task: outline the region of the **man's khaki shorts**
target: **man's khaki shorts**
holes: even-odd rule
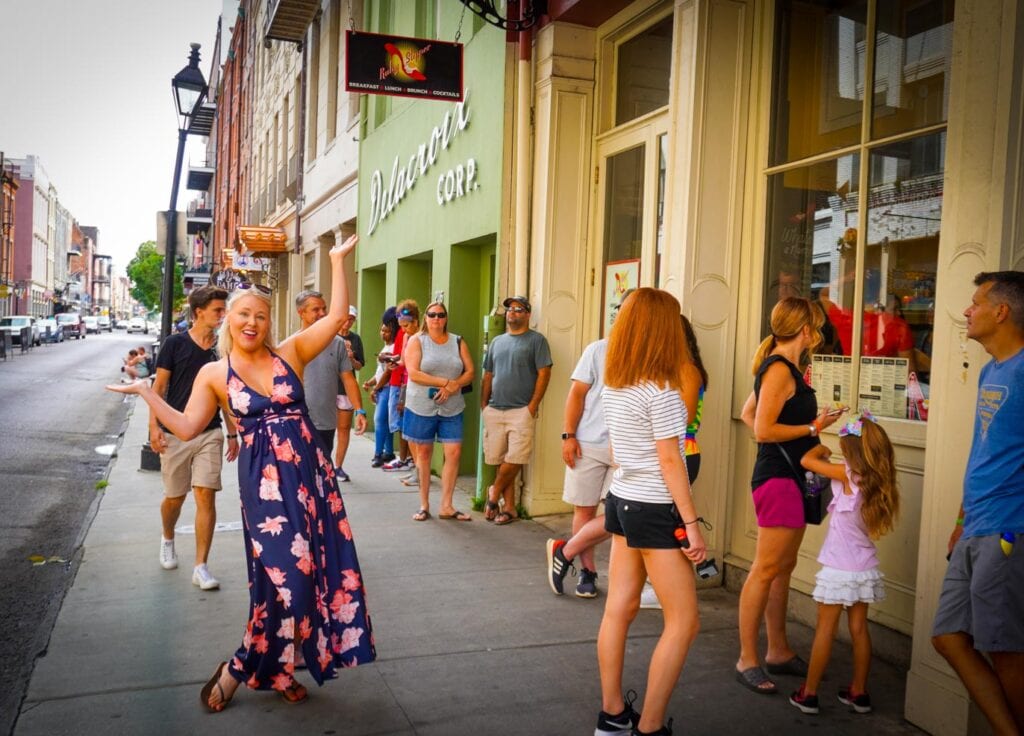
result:
[[[223,455],[224,438],[221,428],[207,430],[188,442],[183,441],[166,431],[167,448],[161,455],[161,470],[165,496],[169,498],[177,498],[187,495],[193,487],[209,488],[216,491],[221,489],[221,471]]]
[[[483,445],[485,462],[490,465],[498,465],[505,463],[522,465],[528,463],[532,451],[535,423],[535,419],[530,413],[528,407],[500,410],[488,406],[483,411],[482,416],[484,428],[483,433]]]
[[[571,505],[591,507],[597,506],[607,493],[612,481],[615,468],[611,463],[611,453],[608,446],[598,447],[579,444],[582,457],[577,457],[574,469],[566,466],[564,483],[563,500]]]

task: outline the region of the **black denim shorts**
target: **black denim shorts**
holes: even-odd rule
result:
[[[675,530],[680,524],[679,514],[674,503],[662,504],[621,499],[608,492],[605,502],[605,530],[613,534],[624,536],[628,547],[640,549],[678,549],[680,545],[674,535]]]

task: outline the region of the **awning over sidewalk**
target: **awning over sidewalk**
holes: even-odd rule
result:
[[[287,234],[283,228],[254,226],[238,226],[239,252],[244,255],[258,256],[263,255],[274,255],[287,252]]]

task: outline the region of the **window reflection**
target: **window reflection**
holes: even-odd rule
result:
[[[874,90],[873,136],[879,138],[946,121],[948,109],[954,2],[950,0],[879,0],[877,8]]]
[[[836,317],[852,310],[854,297],[855,254],[857,239],[857,200],[858,154],[847,156],[777,174],[769,177],[768,264],[762,331],[767,335],[770,312],[778,300],[790,296],[806,296],[816,301],[825,316],[823,354],[842,354]]]
[[[929,382],[939,238],[942,212],[943,164],[946,133],[941,132],[881,147],[872,152],[872,173],[869,200],[864,293],[865,308],[864,344],[876,353],[909,358],[909,368],[923,385]],[[873,320],[867,317],[868,307],[877,314],[878,328],[872,327]]]
[[[867,0],[779,0],[776,55],[774,69],[773,121],[771,147],[771,163],[778,164],[859,143],[861,139],[861,120],[865,82]]]

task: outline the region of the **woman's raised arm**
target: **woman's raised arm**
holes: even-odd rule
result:
[[[327,347],[338,332],[349,313],[349,292],[344,269],[344,258],[355,249],[358,239],[358,235],[352,235],[343,244],[336,246],[329,251],[331,262],[331,292],[329,308],[327,315],[293,337],[296,357],[303,367]]]

